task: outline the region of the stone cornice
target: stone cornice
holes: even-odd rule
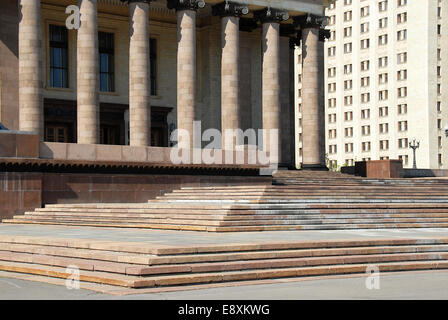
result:
[[[289,15],[288,11],[274,8],[268,8],[270,7],[261,10],[255,11],[254,12],[254,18],[258,20],[262,23],[275,22],[279,23],[281,22],[289,19]]]
[[[218,16],[224,17],[227,16],[231,16],[240,17],[240,16],[248,14],[249,12],[248,6],[243,4],[227,1],[226,1],[213,6],[212,9],[212,14]]]
[[[294,17],[294,24],[301,27],[301,29],[312,28],[324,28],[328,23],[327,17],[325,16],[321,16],[310,14],[306,14],[306,15]]]
[[[168,9],[175,9],[176,11],[183,10],[196,10],[205,6],[205,1],[203,0],[167,0],[167,5]]]

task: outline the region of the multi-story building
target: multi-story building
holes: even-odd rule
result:
[[[324,168],[323,114],[320,110],[322,93],[321,77],[323,70],[323,46],[319,39],[325,10],[330,0],[301,0],[273,3],[269,1],[139,0],[1,0],[0,5],[0,121],[6,128],[37,133],[42,142],[73,144],[96,144],[166,147],[174,143],[169,138],[175,129],[183,129],[193,134],[193,120],[201,121],[201,130],[266,129],[278,130],[281,143],[271,142],[278,151],[280,165],[290,167],[294,162],[291,142],[295,139],[291,127],[293,106],[290,86],[294,68],[289,65],[293,54],[289,42],[296,39],[297,28],[301,27],[309,57],[304,62],[304,86],[307,93],[308,127],[305,134],[306,150],[305,166]],[[180,147],[191,148],[193,142],[180,139]]]
[[[330,36],[325,43],[325,79],[326,151],[328,160],[332,167],[347,165],[353,165],[355,161],[389,159],[402,159],[404,167],[412,167],[413,157],[409,144],[415,138],[421,142],[416,157],[418,167],[435,169],[448,167],[448,139],[445,135],[445,128],[448,124],[448,112],[446,103],[448,96],[447,78],[442,76],[448,69],[448,38],[446,34],[448,27],[448,0],[337,0],[326,11]],[[297,92],[297,103],[300,111],[300,77]],[[300,154],[300,143],[297,150]]]

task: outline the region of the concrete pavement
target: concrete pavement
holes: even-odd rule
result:
[[[0,235],[24,235],[29,236],[63,238],[138,242],[165,245],[183,245],[248,243],[259,242],[317,240],[324,240],[400,238],[414,238],[418,239],[425,238],[448,237],[448,228],[384,229],[344,230],[315,230],[293,231],[247,232],[212,233],[189,231],[156,230],[146,229],[116,228],[110,228],[45,225],[16,225],[0,224]]]
[[[0,278],[0,299],[14,299],[85,300],[109,300],[113,299],[134,300],[230,300],[260,300],[264,299],[275,300],[346,299],[440,299],[448,299],[448,271],[427,271],[423,272],[409,272],[391,273],[380,275],[380,289],[366,289],[366,277],[355,277],[331,278],[315,280],[308,280],[284,279],[279,283],[203,289],[198,290],[139,294],[119,296],[109,295],[87,290],[69,290],[62,286],[23,280],[7,278]]]

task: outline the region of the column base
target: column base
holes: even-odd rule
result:
[[[329,168],[324,165],[320,164],[302,164],[301,169],[301,170],[314,171],[329,171]]]

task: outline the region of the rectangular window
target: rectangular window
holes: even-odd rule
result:
[[[57,88],[68,88],[68,35],[67,28],[62,26],[50,25],[50,87]]]
[[[100,70],[100,91],[107,92],[115,92],[114,69],[114,33],[99,32],[99,48]]]

